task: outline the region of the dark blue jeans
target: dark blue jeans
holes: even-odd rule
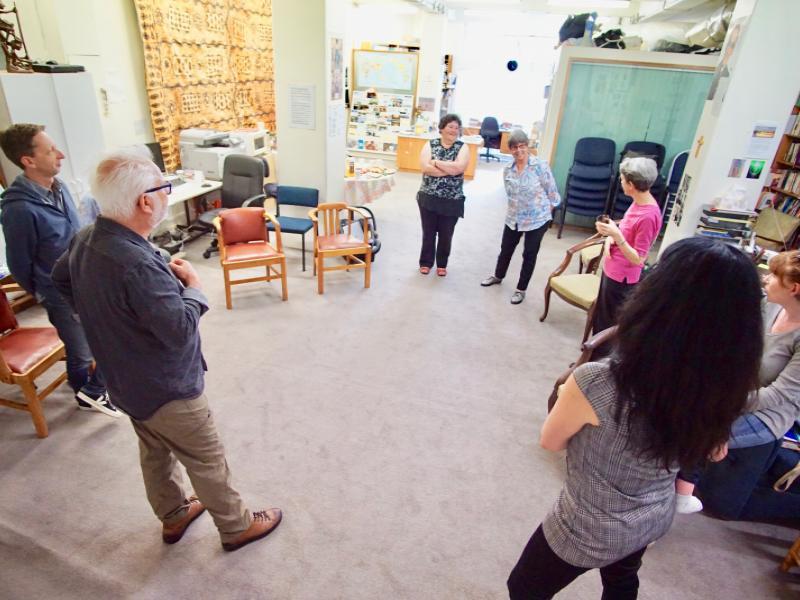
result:
[[[800,528],[800,486],[795,485],[786,492],[776,492],[771,487],[775,480],[792,465],[778,458],[785,456],[780,453],[781,439],[766,444],[729,450],[727,457],[718,463],[710,463],[703,473],[697,487],[697,494],[706,509],[716,516],[733,520],[780,521]],[[777,466],[782,472],[776,473]]]
[[[97,397],[103,394],[106,390],[105,382],[99,369],[92,370],[93,356],[88,344],[85,333],[77,315],[73,311],[66,301],[61,298],[41,298],[40,300],[47,312],[48,318],[51,323],[56,329],[65,346],[68,381],[75,393],[81,391],[93,397]]]

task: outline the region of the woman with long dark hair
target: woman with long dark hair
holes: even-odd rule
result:
[[[762,343],[759,278],[750,260],[736,248],[704,238],[689,238],[670,245],[652,274],[634,289],[620,311],[616,349],[610,360],[579,366],[563,386],[556,404],[543,425],[540,444],[552,451],[567,450],[567,480],[554,507],[532,536],[507,581],[511,599],[548,599],[585,571],[600,568],[605,598],[623,599],[637,598],[639,568],[647,545],[667,533],[675,512],[675,478],[679,465],[696,465],[717,454],[728,438],[732,422],[744,411],[749,392],[757,386]]]

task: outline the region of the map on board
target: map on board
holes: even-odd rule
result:
[[[418,54],[407,52],[396,52],[361,50],[354,50],[354,81],[355,89],[361,90],[374,87],[377,91],[392,93],[415,94],[417,73]]]

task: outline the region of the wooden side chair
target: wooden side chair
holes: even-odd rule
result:
[[[794,566],[800,566],[800,537],[798,537],[789,550],[780,567],[781,572],[788,572],[789,569]]]
[[[20,327],[4,292],[0,296],[0,355],[0,381],[7,384],[19,386],[22,390],[25,403],[0,397],[0,405],[31,413],[37,436],[42,439],[48,436],[48,428],[42,408],[41,403],[47,396],[67,379],[66,369],[61,370],[55,379],[39,392],[35,383],[37,378],[58,362],[65,358],[65,348],[54,327]]]
[[[240,284],[280,279],[282,287],[282,298],[285,302],[288,298],[285,257],[282,247],[280,223],[262,208],[250,207],[223,210],[214,220],[220,251],[220,262],[223,269],[227,309],[232,309],[231,286]],[[231,279],[230,270],[264,267],[267,271],[265,276]],[[275,245],[270,244],[267,223],[273,225],[275,237]]]
[[[365,273],[364,288],[370,288],[372,251],[369,241],[369,229],[368,216],[356,207],[349,206],[344,203],[324,203],[309,211],[309,216],[312,220],[314,235],[315,273],[318,279],[318,294],[324,294],[324,272],[341,270],[364,269]],[[342,257],[346,263],[333,266],[324,266],[325,258]],[[353,224],[357,214],[361,224],[362,236],[354,235]]]
[[[551,292],[554,292],[566,302],[587,312],[587,318],[581,343],[586,341],[590,333],[595,303],[599,292],[600,278],[596,273],[600,260],[594,261],[594,271],[587,267],[587,272],[576,274],[564,274],[573,256],[586,248],[596,245],[602,246],[604,238],[597,233],[589,238],[567,249],[565,257],[557,269],[549,275],[545,291],[545,306],[540,321],[544,321],[548,313]]]

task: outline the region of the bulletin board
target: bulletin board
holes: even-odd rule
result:
[[[629,141],[648,141],[665,145],[666,155],[663,170],[665,177],[675,155],[693,146],[694,137],[713,75],[713,70],[697,69],[663,68],[622,63],[604,63],[575,60],[570,66],[564,104],[551,165],[559,190],[564,191],[568,171],[572,164],[576,142],[582,137],[602,137],[615,140],[618,154]]]
[[[353,50],[354,90],[364,90],[372,88],[380,92],[395,94],[416,95],[419,56],[417,53],[367,50]]]

